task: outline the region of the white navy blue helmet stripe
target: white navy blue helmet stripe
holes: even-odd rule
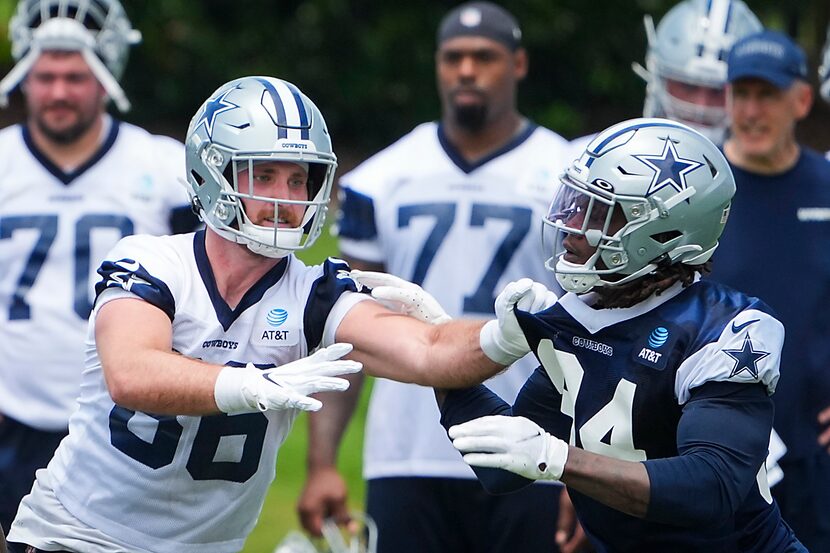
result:
[[[309,118],[298,90],[292,85],[282,82],[275,84],[265,79],[257,79],[264,87],[274,105],[276,118],[273,122],[278,126],[278,139],[296,139],[309,140]]]
[[[723,28],[724,32],[724,33],[728,32],[733,12],[733,2],[729,1],[731,2],[728,2],[728,6],[726,20]]]
[[[687,127],[680,125],[672,124],[668,122],[649,122],[645,123],[634,124],[623,128],[609,136],[594,148],[588,150],[589,158],[586,163],[586,167],[590,167],[595,159],[608,152],[603,150],[611,143],[621,136],[641,128],[656,127],[661,127],[683,129]],[[624,144],[614,145],[615,148]]]
[[[697,45],[697,57],[703,57],[706,52],[708,43],[709,54],[721,61],[725,61],[727,51],[719,38],[728,35],[734,9],[734,3],[730,0],[723,2],[715,2],[712,0],[708,0],[705,13],[705,20],[709,23],[703,32],[713,40],[707,40],[701,37],[702,42]],[[717,50],[712,51],[712,47],[717,47]]]

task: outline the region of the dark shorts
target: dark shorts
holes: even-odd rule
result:
[[[6,535],[16,514],[21,499],[30,492],[34,479],[35,471],[46,466],[51,459],[61,440],[67,435],[66,431],[52,432],[37,430],[8,417],[2,417],[0,421],[0,525]]]
[[[789,461],[785,459],[778,462],[784,472],[784,479],[771,490],[781,510],[782,517],[790,526],[799,540],[813,553],[830,553],[830,456],[822,450],[810,457]]]
[[[378,525],[378,553],[475,553],[498,552],[521,553],[554,553],[559,550],[555,542],[560,486],[536,484],[515,493],[497,496],[488,494],[475,479],[409,478],[388,478],[369,480],[367,487],[367,512]]]

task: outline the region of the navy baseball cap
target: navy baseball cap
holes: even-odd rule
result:
[[[484,1],[476,1],[463,4],[450,11],[443,19],[439,27],[437,35],[437,44],[439,48],[444,41],[461,36],[479,36],[491,39],[501,43],[513,52],[520,46],[522,34],[517,21],[513,15],[503,8],[493,3]]]
[[[796,78],[807,82],[808,72],[806,55],[802,48],[786,35],[775,31],[766,30],[761,32],[749,35],[736,42],[732,47],[727,59],[727,79],[729,83],[745,78],[757,78],[768,82],[780,89],[788,89]]]

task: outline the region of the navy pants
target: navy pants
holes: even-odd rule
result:
[[[8,417],[0,417],[0,522],[3,532],[7,534],[15,516],[21,499],[31,491],[35,476],[35,471],[46,466],[51,459],[61,440],[67,435],[67,431],[52,432],[35,429]]]
[[[475,553],[498,552],[521,553],[558,553],[555,538],[561,485],[535,484],[515,493],[496,496],[487,493],[476,480],[412,477],[408,478],[386,478],[369,480],[367,488],[367,512],[378,525],[378,553]]]

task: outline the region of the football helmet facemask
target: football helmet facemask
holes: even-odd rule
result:
[[[552,253],[545,263],[547,269],[554,271],[561,286],[569,292],[584,293],[598,286],[615,286],[625,284],[668,264],[681,263],[698,266],[711,258],[726,222],[735,188],[734,179],[725,157],[712,142],[692,128],[669,120],[641,118],[619,123],[599,134],[561,177],[561,185],[544,222],[543,237],[546,252]],[[591,255],[583,262],[573,261],[579,257],[574,241],[578,241],[584,255]]]
[[[141,42],[141,33],[132,27],[120,3],[116,0],[20,0],[9,24],[9,33],[12,43],[12,55],[18,64],[0,81],[0,106],[7,105],[9,93],[23,80],[42,52],[51,50],[74,51],[81,53],[94,75],[121,111],[129,111],[130,104],[118,81],[125,67],[130,46]]]
[[[204,222],[221,236],[231,241],[244,244],[253,252],[267,257],[278,258],[311,246],[321,232],[324,224],[337,163],[323,116],[315,104],[293,84],[276,78],[255,76],[234,80],[217,89],[199,109],[190,123],[185,141],[187,185],[195,210]],[[307,198],[303,200],[265,197],[254,194],[254,167],[258,162],[291,162],[307,169]],[[246,209],[245,200],[270,203],[273,208],[273,226],[256,225]],[[299,206],[304,208],[302,222],[296,227],[290,228],[278,225],[280,206]],[[247,177],[240,182],[240,171],[247,171]]]
[[[648,43],[645,68],[635,63],[632,68],[647,82],[644,117],[665,117],[691,126],[719,145],[723,142],[728,124],[724,92],[727,76],[726,58],[733,43],[744,36],[762,30],[761,22],[741,0],[684,0],[669,11],[655,28],[651,16],[644,17]],[[683,89],[690,89],[692,94],[679,94]],[[703,101],[705,96],[712,101]]]

